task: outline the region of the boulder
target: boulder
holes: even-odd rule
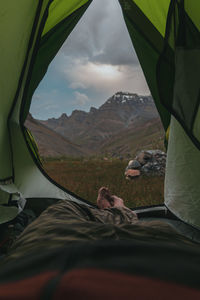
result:
[[[146,164],[148,160],[149,161],[151,159],[152,155],[147,151],[142,151],[136,156],[136,160],[142,165]]]
[[[138,170],[133,170],[129,169],[125,171],[125,172],[126,179],[132,179],[140,176],[140,171]]]
[[[127,171],[129,169],[140,169],[141,167],[141,165],[139,161],[135,160],[131,160],[131,162],[130,160],[127,167]]]
[[[143,174],[150,176],[164,176],[165,174],[166,158],[166,153],[160,150],[142,150],[133,160],[129,161],[128,165],[126,168],[125,176],[132,179],[139,176]]]

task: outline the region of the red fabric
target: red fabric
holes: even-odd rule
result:
[[[49,280],[59,272],[53,271],[51,272],[41,273],[41,274],[34,276],[30,278],[17,281],[0,285],[0,299],[3,300],[31,300],[40,299],[41,297],[41,292],[48,281]]]
[[[70,272],[63,276],[53,300],[65,299],[100,300],[124,300],[128,299],[145,300],[161,300],[178,299],[184,300],[193,299],[191,300],[200,299],[200,290],[198,290],[184,286],[155,279],[138,276],[133,276],[118,272],[94,269],[78,269]]]
[[[69,299],[78,300],[76,299],[89,300],[124,300],[128,299],[145,300],[167,300],[171,299],[182,300],[191,299],[193,300],[200,299],[200,290],[195,289],[184,286],[155,279],[139,276],[133,276],[118,272],[94,269],[78,269],[67,273],[63,276],[54,296],[54,300]],[[44,288],[50,279],[58,274],[58,272],[46,272],[30,278],[9,283],[0,285],[0,300],[32,300],[41,299],[41,294]]]

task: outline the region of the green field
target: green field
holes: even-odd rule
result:
[[[124,172],[128,162],[127,161],[113,160],[106,161],[98,159],[82,160],[63,159],[61,160],[54,160],[44,161],[43,165],[47,173],[57,182],[69,190],[89,201],[94,203],[96,201],[98,189],[102,186],[108,187],[112,193],[124,199],[126,205],[132,208],[138,206],[154,205],[163,203],[163,199],[164,177],[141,177],[137,179],[129,181],[130,180],[125,179]]]

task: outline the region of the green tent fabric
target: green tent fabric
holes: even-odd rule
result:
[[[160,98],[163,104],[175,117],[180,123],[190,137],[194,144],[200,149],[199,120],[198,116],[199,104],[199,82],[198,82],[200,62],[200,53],[199,49],[200,41],[200,34],[198,29],[199,23],[195,24],[187,12],[186,7],[187,1],[171,1],[167,21],[165,37],[165,47],[157,66],[157,79]],[[173,54],[167,67],[166,61],[168,57],[167,44],[173,49]]]
[[[10,194],[9,201],[15,200],[16,194],[28,199],[29,197],[67,199],[75,201],[80,201],[78,197],[74,197],[71,193],[67,193],[63,188],[53,183],[52,180],[45,175],[31,149],[32,145],[26,138],[27,134],[23,125],[27,112],[23,108],[30,105],[30,99],[26,98],[29,92],[28,88],[36,87],[44,75],[50,62],[87,7],[90,1],[45,1],[21,0],[17,2],[9,1],[1,4],[2,13],[0,30],[1,42],[0,52],[1,72],[2,72],[0,84],[1,96],[0,125],[0,187],[5,192],[4,195]],[[38,67],[37,58],[40,62],[44,57],[43,47],[49,48],[49,56],[45,55],[48,62],[44,62],[44,66]],[[51,39],[52,30],[55,34],[58,44],[54,50],[50,49],[55,46]],[[5,218],[0,216],[0,223],[5,222]],[[63,31],[59,29],[59,23],[63,24]],[[63,34],[67,26],[69,28],[64,37]],[[50,46],[44,43],[50,38]],[[35,73],[36,79],[32,78]],[[37,75],[37,71],[42,73]],[[2,194],[1,198],[5,198]],[[37,80],[36,85],[34,80]]]
[[[1,72],[0,81],[1,101],[0,120],[0,187],[4,194],[0,195],[3,202],[10,203],[17,197],[22,198],[46,198],[67,199],[79,202],[83,200],[53,182],[44,172],[40,164],[32,143],[23,125],[28,113],[33,93],[44,76],[50,63],[66,39],[93,0],[20,0],[15,2],[8,0],[1,3],[0,34],[1,38],[0,55]],[[189,138],[189,143],[193,143],[200,150],[200,132],[199,85],[198,81],[200,70],[200,53],[199,49],[200,37],[200,21],[199,17],[200,3],[194,0],[119,0],[128,30],[164,127],[166,132],[170,125],[171,115],[180,123],[185,133]],[[200,223],[192,221],[192,212],[189,218],[185,217],[187,209],[183,209],[180,216],[178,204],[171,206],[168,199],[166,203],[174,213],[191,224],[200,227]],[[175,135],[173,147],[178,148]],[[195,194],[193,201],[197,201]],[[171,186],[165,186],[169,190]]]
[[[171,120],[168,148],[167,163],[165,179],[165,203],[169,209],[177,215],[181,220],[198,228],[200,227],[200,222],[199,218],[200,208],[199,200],[200,190],[199,180],[200,176],[200,152],[191,141],[190,139],[178,122],[173,116]]]

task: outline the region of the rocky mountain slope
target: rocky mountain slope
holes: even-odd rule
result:
[[[152,98],[151,96],[140,96],[136,94],[120,92],[118,92],[106,101],[103,105],[98,108],[91,107],[89,112],[78,110],[73,111],[71,115],[62,114],[60,118],[56,119],[54,118],[43,121],[39,121],[43,127],[52,131],[67,140],[69,144],[72,143],[76,149],[81,149],[80,153],[82,152],[87,155],[103,154],[115,157],[132,155],[137,150],[146,147],[153,147],[153,144],[162,140],[164,134],[160,120]],[[35,129],[30,128],[34,132]]]
[[[27,119],[25,123],[25,125],[32,133],[37,143],[40,155],[43,157],[50,157],[69,156],[73,156],[75,157],[80,156],[84,156],[87,154],[86,153],[80,146],[73,143],[67,139],[42,124],[36,120],[29,114]]]

